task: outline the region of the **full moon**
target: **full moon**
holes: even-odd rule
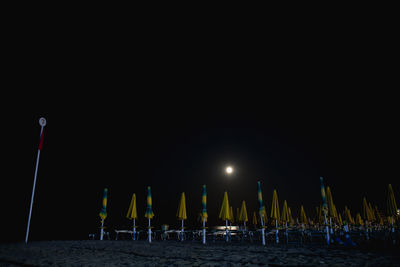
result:
[[[229,174],[231,174],[233,172],[233,168],[229,166],[226,168],[226,173]]]

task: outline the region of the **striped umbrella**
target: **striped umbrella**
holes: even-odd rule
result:
[[[102,207],[100,212],[99,215],[101,219],[101,227],[100,240],[103,240],[104,230],[104,220],[106,219],[107,215],[106,209],[107,207],[107,198],[108,190],[106,187],[104,190],[102,203]]]
[[[265,245],[265,232],[263,218],[263,206],[261,186],[260,181],[258,181],[257,184],[258,199],[259,207],[259,213],[261,222],[262,240],[262,244]]]
[[[397,207],[395,198],[391,183],[390,185],[389,183],[388,188],[387,201],[386,212],[388,216],[390,216],[391,223],[392,227],[392,231],[394,234],[393,220],[393,216],[396,216],[397,214]]]
[[[329,232],[329,228],[327,222],[327,218],[326,218],[328,210],[328,207],[326,197],[325,189],[323,179],[323,177],[320,177],[321,187],[322,206],[322,208],[324,215],[325,223],[326,227],[326,231],[327,243],[329,246],[330,239]]]
[[[148,240],[150,244],[151,242],[151,232],[152,234],[151,227],[151,220],[154,216],[154,213],[152,209],[152,200],[151,189],[149,185],[147,188],[147,206],[146,210],[145,217],[148,218]]]
[[[203,226],[202,233],[203,231],[203,244],[207,243],[206,242],[206,231],[205,222],[207,222],[208,215],[207,212],[207,196],[206,185],[203,185],[202,192],[202,210],[201,214]]]
[[[135,220],[139,217],[137,215],[136,200],[136,196],[137,195],[133,194],[130,205],[128,210],[126,218],[134,220],[133,221],[133,233],[132,237],[134,241],[135,240],[136,230]]]

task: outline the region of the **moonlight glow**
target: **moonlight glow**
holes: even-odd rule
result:
[[[229,166],[226,168],[226,173],[229,174],[231,174],[233,172],[233,168]]]

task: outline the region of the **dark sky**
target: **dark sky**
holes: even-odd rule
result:
[[[175,217],[181,192],[186,192],[189,227],[198,227],[197,214],[201,208],[201,185],[207,184],[209,221],[210,226],[222,224],[217,217],[225,189],[232,205],[236,210],[245,199],[249,213],[257,208],[257,180],[261,180],[264,200],[269,211],[273,189],[277,189],[281,206],[285,198],[296,216],[302,203],[310,217],[321,200],[319,179],[322,175],[332,190],[334,200],[340,212],[346,204],[355,212],[360,211],[363,196],[383,210],[388,182],[392,184],[397,198],[400,191],[397,166],[399,161],[398,98],[392,90],[397,87],[398,74],[392,64],[399,55],[391,48],[396,47],[391,38],[378,31],[374,35],[377,39],[371,44],[371,34],[344,34],[336,39],[322,33],[317,43],[298,32],[290,38],[265,40],[248,37],[238,40],[231,36],[223,42],[216,38],[196,40],[193,36],[176,46],[173,39],[161,39],[151,43],[141,40],[140,46],[128,50],[129,46],[106,45],[88,41],[82,36],[72,39],[63,39],[56,34],[48,46],[28,46],[22,42],[15,43],[17,53],[8,70],[10,96],[3,96],[9,106],[3,106],[6,158],[3,177],[1,222],[7,230],[0,240],[22,241],[25,235],[40,128],[37,120],[43,115],[47,120],[44,145],[41,155],[31,227],[31,239],[86,239],[88,234],[98,231],[102,194],[105,187],[109,189],[107,226],[109,230],[127,228],[131,225],[125,217],[132,194],[136,192],[140,227],[145,225],[146,186],[152,186],[154,217],[153,224],[157,227],[165,223],[174,228],[179,225]],[[229,179],[223,172],[228,163],[234,167],[235,173]],[[40,36],[32,35],[31,43],[41,42]]]

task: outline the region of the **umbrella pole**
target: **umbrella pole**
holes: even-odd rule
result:
[[[246,232],[246,221],[244,221],[244,229]]]
[[[228,220],[226,220],[226,241],[227,243],[229,238],[228,235]]]
[[[285,222],[285,230],[286,242],[288,245],[288,233],[287,226],[287,222]]]
[[[329,233],[329,228],[327,222],[326,214],[324,214],[326,228],[326,232],[327,244],[329,245],[330,240]]]
[[[205,219],[203,216],[203,231],[202,229],[203,235],[203,244],[206,244],[206,234],[205,223]]]
[[[133,219],[133,240],[136,240],[136,235],[135,237],[136,233],[136,228],[135,223],[135,219]]]
[[[104,224],[104,219],[102,219],[101,222],[101,227],[100,236],[100,240],[103,240],[104,228],[103,230],[104,226],[103,228]]]
[[[184,225],[184,221],[182,218],[181,227],[181,241],[183,241],[183,237]]]
[[[150,244],[152,240],[151,239],[151,222],[149,217],[148,220],[148,240]]]
[[[365,227],[366,235],[366,239],[369,240],[368,229],[368,223],[366,219],[365,221]]]
[[[261,228],[262,240],[262,245],[265,245],[265,233],[264,224],[262,216],[261,217],[261,224],[262,230]]]
[[[278,225],[277,220],[275,220],[276,224],[276,243],[279,243],[278,230],[279,232],[278,228]]]

